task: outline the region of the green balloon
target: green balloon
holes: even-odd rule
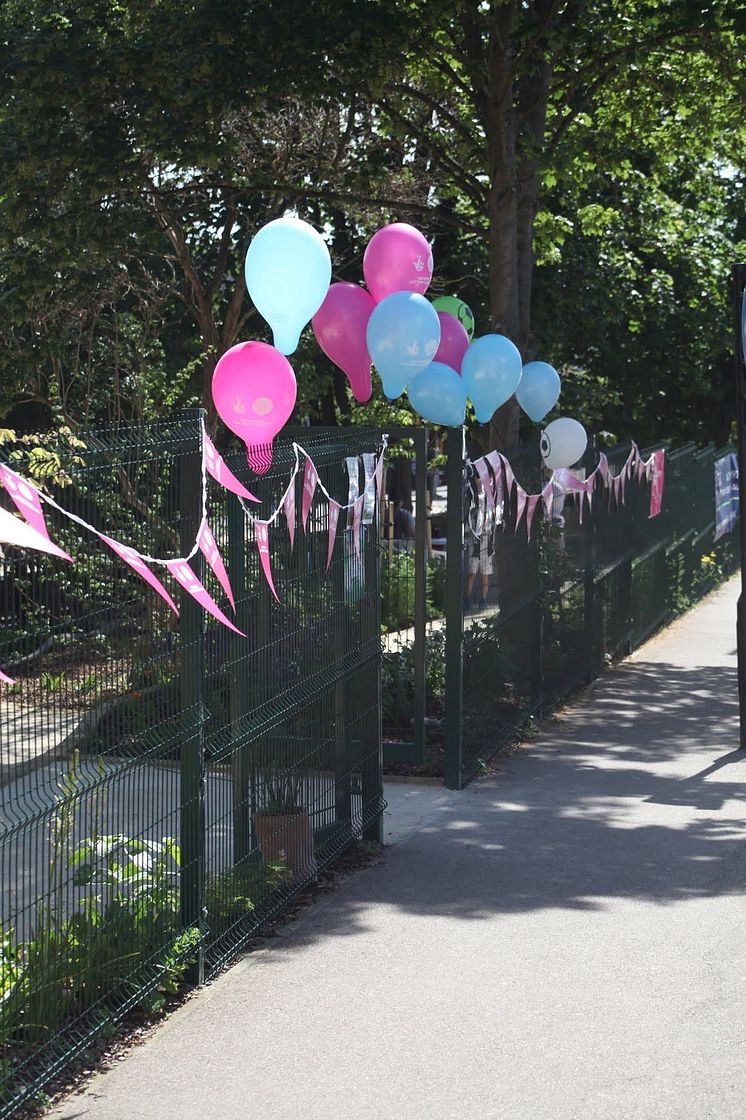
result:
[[[447,313],[455,317],[464,327],[471,342],[473,337],[475,326],[474,316],[471,310],[465,302],[456,296],[446,295],[434,300],[432,305],[436,311]]]

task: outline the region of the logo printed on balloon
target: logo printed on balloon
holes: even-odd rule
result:
[[[270,222],[258,231],[248,248],[245,264],[246,285],[252,302],[271,327],[275,346],[284,355],[292,354],[298,346],[301,331],[321,307],[329,289],[331,278],[331,260],[324,238],[309,224],[295,217],[284,217]]]
[[[215,368],[212,383],[212,393],[217,412],[226,425],[246,443],[248,463],[257,474],[265,473],[271,465],[273,439],[290,417],[295,405],[297,390],[295,375],[287,359],[275,348],[260,342],[239,343],[222,355]]]
[[[376,303],[397,292],[413,292],[423,295],[432,280],[433,263],[431,250],[428,241],[420,231],[406,223],[394,223],[376,231],[366,248],[363,261],[363,271],[369,291]]]

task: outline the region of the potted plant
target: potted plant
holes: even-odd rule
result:
[[[253,817],[253,823],[263,860],[267,864],[284,863],[296,878],[315,877],[317,870],[314,849],[313,833],[308,809],[301,804],[303,781],[301,776],[290,769],[277,772],[267,772],[263,774],[259,794],[259,803]]]

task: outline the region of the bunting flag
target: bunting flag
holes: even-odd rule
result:
[[[0,682],[10,685],[15,685],[16,681],[0,670]]]
[[[271,570],[269,544],[269,522],[256,519],[254,521],[256,542],[263,571],[268,584],[273,595],[277,602],[280,602],[274,584]]]
[[[490,474],[486,459],[482,457],[475,462],[474,465],[482,487],[485,503],[489,503],[489,505],[494,512],[495,505],[495,495],[490,478]]]
[[[554,481],[566,491],[585,492],[587,487],[586,481],[579,479],[567,468],[559,468],[554,473]]]
[[[288,531],[290,542],[290,552],[292,553],[294,546],[294,541],[296,521],[295,482],[295,478],[293,478],[285,494],[283,505]]]
[[[0,506],[0,544],[9,544],[46,553],[68,561],[73,562],[73,558],[60,548],[46,536],[42,535],[30,524]]]
[[[501,458],[499,452],[493,451],[485,457],[492,470],[494,482],[493,483],[493,507],[495,510],[495,522],[502,521],[502,508],[504,504],[504,483],[503,470]]]
[[[541,496],[539,495],[532,495],[527,497],[526,506],[526,515],[527,537],[529,542],[531,539],[532,523],[537,506]]]
[[[364,500],[364,495],[360,495],[353,504],[352,509],[352,527],[353,543],[355,555],[359,562],[361,558],[360,538],[361,534],[361,523]]]
[[[328,541],[326,571],[330,568],[336,538],[340,512],[342,508],[340,504],[334,500],[330,498],[328,509]]]
[[[551,522],[553,514],[554,500],[554,483],[550,480],[545,486],[541,493],[543,501],[546,521]]]
[[[664,482],[665,452],[662,449],[654,452],[650,461],[652,465],[652,479],[650,499],[650,506],[649,519],[657,516],[661,513]]]
[[[223,612],[216,604],[192,569],[187,560],[183,559],[175,559],[166,562],[165,566],[172,576],[189,595],[206,611],[230,629],[241,636],[246,637]]]
[[[240,482],[229,468],[205,431],[203,431],[203,461],[205,470],[213,479],[226,489],[242,498],[259,503],[260,499],[254,495]]]
[[[4,464],[0,463],[0,477],[8,494],[21,514],[32,528],[41,536],[51,542],[45,521],[38,490],[34,486],[18,475]],[[72,561],[72,557],[64,553],[66,559]]]
[[[363,524],[372,524],[374,516],[376,495],[376,457],[374,453],[363,453],[362,457],[365,476],[364,497],[363,514],[362,518]]]
[[[520,522],[526,505],[528,495],[524,489],[518,484],[516,484],[516,513],[514,531],[517,531]]]
[[[198,532],[197,543],[208,564],[215,575],[229,600],[234,611],[236,609],[234,596],[227,572],[217,544],[206,518],[203,518]]]
[[[305,534],[307,531],[307,523],[314,496],[318,481],[318,474],[315,465],[309,456],[305,460],[302,502],[302,525]]]
[[[148,567],[140,555],[134,548],[122,544],[100,532],[94,530],[102,541],[103,540],[114,553],[134,570],[154,590],[158,593],[174,612],[178,615],[178,610],[173,600],[166,589]]]
[[[506,502],[510,502],[513,486],[515,482],[515,476],[509,461],[500,453],[499,458],[503,469],[501,473],[505,480],[504,499]]]

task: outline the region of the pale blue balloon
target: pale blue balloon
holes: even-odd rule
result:
[[[477,420],[481,423],[488,422],[496,410],[512,396],[521,381],[522,361],[519,351],[508,338],[497,334],[489,334],[474,340],[467,349],[462,362],[461,375],[468,395],[474,404]]]
[[[245,268],[246,285],[252,302],[271,327],[275,347],[284,355],[291,355],[297,348],[301,332],[323,303],[331,282],[331,259],[324,239],[311,225],[295,217],[282,217],[262,227],[252,240],[246,255]]]
[[[467,399],[466,392],[462,379],[454,369],[440,362],[432,362],[410,382],[407,391],[410,403],[423,419],[436,424],[451,427],[460,427],[464,423]]]
[[[561,384],[557,371],[546,362],[535,361],[526,364],[523,368],[521,378],[515,393],[519,405],[532,421],[540,422],[556,404],[560,396]]]
[[[420,294],[401,290],[388,296],[374,307],[367,325],[366,338],[369,354],[380,376],[386,398],[393,400],[400,396],[409,382],[431,363],[440,343],[440,321],[432,305]]]

